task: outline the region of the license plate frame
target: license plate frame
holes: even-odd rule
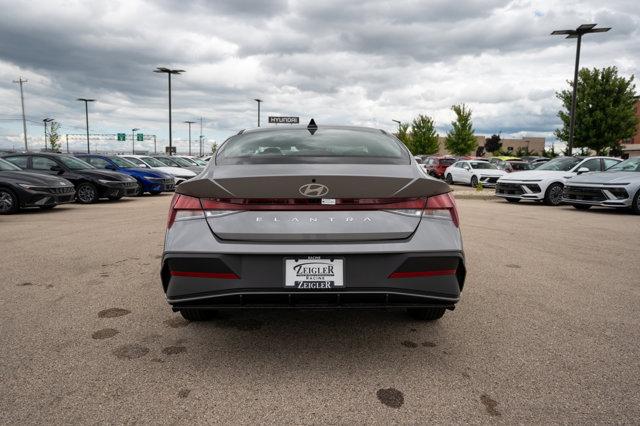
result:
[[[288,289],[317,291],[320,290],[329,290],[345,288],[344,281],[345,260],[341,257],[321,256],[309,256],[307,257],[289,257],[285,258],[283,263],[284,273],[284,287]],[[294,266],[298,266],[297,270]]]

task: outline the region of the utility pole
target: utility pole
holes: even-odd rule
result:
[[[200,117],[200,126],[199,145],[199,156],[202,156],[203,154],[203,141],[202,143],[203,137],[202,133],[203,125],[203,117]]]
[[[86,128],[86,133],[87,149],[87,153],[90,154],[89,130],[88,111],[88,103],[91,102],[95,102],[95,99],[80,98],[76,99],[79,101],[83,101],[85,104],[85,108]]]
[[[51,118],[45,118],[44,120],[43,118],[44,130],[44,146],[45,152],[47,149],[47,123],[53,121],[53,119]]]
[[[192,155],[191,146],[191,140],[192,142],[191,135],[191,125],[195,123],[194,121],[184,121],[184,123],[188,124],[189,134],[189,148],[188,152],[190,157]]]
[[[169,151],[168,155],[171,156],[172,154],[172,108],[171,85],[171,74],[179,75],[186,71],[175,69],[171,69],[164,67],[159,67],[153,72],[158,73],[166,73],[168,76],[168,90],[169,100],[168,104],[169,108]]]
[[[132,155],[135,155],[135,132],[141,129],[137,128],[133,128],[132,131]]]
[[[261,104],[263,101],[263,100],[256,98],[257,99],[253,99],[258,103],[258,114],[257,127],[260,127],[260,114]]]
[[[71,152],[69,150],[69,141],[68,136],[70,135],[66,134],[65,137],[66,135],[66,145],[67,153]]]
[[[157,154],[156,139],[156,135],[153,135],[154,141],[154,154]]]
[[[567,151],[570,156],[572,153],[576,115],[577,93],[580,53],[582,36],[589,33],[607,32],[612,28],[595,28],[597,24],[582,24],[574,30],[557,30],[552,32],[551,35],[567,35],[566,39],[577,39],[576,53],[573,84],[572,91],[572,99],[570,115],[570,125],[568,146]]]
[[[22,109],[22,113],[23,129],[24,139],[25,151],[28,151],[27,135],[26,120],[24,100],[23,89],[23,84],[27,82],[27,80],[23,80],[20,76],[18,81],[13,80],[14,83],[18,83],[20,86],[21,103]]]

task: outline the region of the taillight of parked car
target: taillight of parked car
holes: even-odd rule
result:
[[[459,225],[458,216],[454,199],[450,192],[427,198],[411,198],[407,199],[389,198],[377,198],[355,199],[351,198],[333,199],[323,199],[319,198],[303,199],[291,198],[283,199],[215,198],[205,198],[201,199],[180,194],[175,194],[172,201],[167,223],[168,230],[177,220],[187,220],[192,218],[217,217],[241,211],[329,211],[340,210],[344,211],[365,210],[384,210],[412,216],[451,219],[455,225]]]

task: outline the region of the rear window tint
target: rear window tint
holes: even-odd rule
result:
[[[246,133],[232,137],[226,142],[216,156],[216,163],[223,165],[246,164],[286,164],[309,163],[348,164],[411,164],[411,159],[408,153],[395,138],[378,131],[367,131],[342,128],[320,128],[313,135],[306,129],[272,130]]]

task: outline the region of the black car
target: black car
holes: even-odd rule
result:
[[[67,180],[59,177],[42,175],[23,171],[18,167],[0,158],[0,214],[11,214],[22,208],[37,207],[44,209],[50,209],[61,203],[66,203],[74,201],[75,191],[73,184]]]
[[[100,170],[85,162],[70,155],[50,153],[23,153],[4,155],[4,159],[25,170],[36,173],[62,177],[72,182],[75,188],[77,201],[84,204],[94,203],[101,198],[107,198],[111,200],[117,200],[125,196],[135,196],[138,191],[138,184],[135,179],[124,174],[112,171]]]

